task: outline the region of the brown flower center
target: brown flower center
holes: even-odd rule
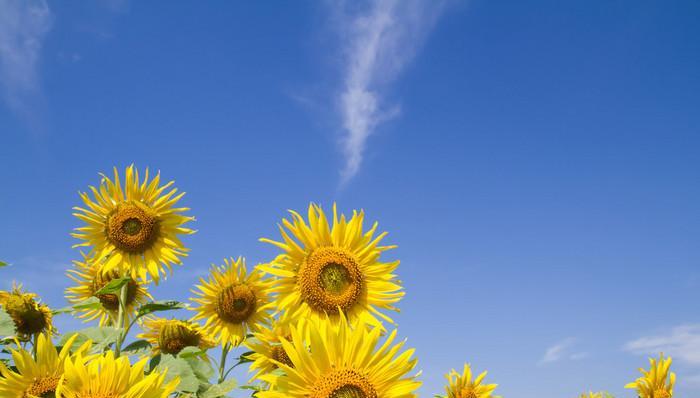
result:
[[[111,271],[106,274],[103,274],[98,271],[94,278],[92,286],[93,292],[97,292],[105,286],[111,281],[120,277],[117,271]],[[96,295],[104,308],[110,311],[118,311],[119,307],[119,298],[117,294],[110,293],[108,294],[102,294]],[[130,280],[127,284],[127,288],[126,305],[127,307],[134,303],[139,286],[134,280]]]
[[[312,391],[311,398],[377,398],[377,392],[366,376],[352,369],[343,369],[335,371],[325,376],[317,382]]]
[[[277,361],[290,367],[294,367],[292,362],[282,345],[277,345],[272,347],[271,355],[272,359]]]
[[[246,321],[256,310],[256,297],[254,291],[248,286],[244,284],[229,286],[222,290],[218,295],[215,309],[220,318],[228,322],[235,323]]]
[[[472,387],[466,387],[468,388],[464,388],[457,394],[457,398],[478,398],[478,396]]]
[[[156,216],[146,209],[133,203],[121,203],[109,216],[107,222],[106,233],[109,241],[121,250],[131,253],[142,253],[146,250],[151,247],[158,234],[158,224]]]
[[[5,311],[10,315],[14,322],[17,331],[20,335],[29,336],[40,332],[48,327],[49,321],[45,313],[40,310],[39,306],[31,296],[19,293],[12,293],[5,304]]]
[[[161,328],[158,340],[158,344],[161,351],[166,354],[177,355],[183,348],[190,346],[199,346],[201,341],[201,337],[199,333],[178,321],[169,321]]]
[[[363,276],[355,259],[352,255],[343,249],[334,247],[323,247],[315,250],[307,257],[299,272],[299,281],[302,297],[314,310],[321,312],[337,312],[339,306],[343,311],[351,308],[361,296]]]
[[[55,398],[55,391],[58,383],[61,377],[45,377],[43,378],[35,378],[32,383],[29,387],[24,393],[22,398],[36,397],[45,398]]]
[[[670,398],[672,397],[671,393],[664,389],[656,389],[653,394],[653,398]]]

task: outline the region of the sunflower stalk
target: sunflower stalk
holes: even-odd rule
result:
[[[36,362],[37,358],[37,351],[38,339],[39,333],[37,333],[33,335],[32,340],[32,356]]]
[[[223,347],[222,349],[221,358],[219,366],[219,373],[218,384],[222,383],[225,379],[227,374],[226,369],[226,360],[229,352],[231,348],[231,344],[230,343],[226,343]]]
[[[127,318],[126,315],[126,306],[128,291],[128,283],[125,283],[120,289],[119,297],[118,298],[119,306],[117,324],[120,329],[119,335],[118,335],[114,351],[116,356],[119,357],[121,354],[121,348],[124,341],[129,330],[130,326],[126,327],[125,323]]]

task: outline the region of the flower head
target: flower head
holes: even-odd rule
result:
[[[410,349],[399,353],[405,342],[394,343],[396,336],[396,329],[389,333],[380,345],[380,338],[383,332],[378,328],[352,327],[342,313],[337,322],[309,320],[312,324],[307,328],[291,327],[291,340],[282,337],[281,343],[291,364],[276,360],[272,360],[282,371],[265,374],[259,377],[270,385],[270,390],[257,393],[259,398],[385,398],[407,398],[416,397],[415,392],[421,384],[414,375],[410,375],[416,364],[416,359],[412,358],[414,350]]]
[[[19,338],[23,340],[27,340],[34,335],[45,332],[52,333],[54,329],[52,321],[52,313],[49,307],[37,300],[37,295],[33,293],[23,292],[21,284],[14,284],[11,291],[0,291],[0,305],[11,317],[15,325],[15,329]]]
[[[0,361],[0,396],[6,398],[53,397],[60,379],[64,372],[64,363],[70,355],[70,350],[78,335],[76,334],[67,341],[58,353],[49,336],[45,334],[40,334],[37,340],[37,356],[36,361],[30,352],[23,349],[11,350],[11,356],[16,368],[11,370]],[[91,343],[87,342],[77,349],[76,354],[83,353],[89,349]]]
[[[676,377],[675,373],[669,371],[672,361],[671,357],[664,359],[663,353],[658,360],[651,358],[649,359],[650,365],[650,370],[639,369],[643,376],[639,378],[635,381],[626,385],[625,388],[636,389],[640,398],[671,398],[673,395],[673,388],[675,383]]]
[[[175,390],[180,380],[176,377],[168,382],[164,381],[167,373],[154,371],[146,375],[144,369],[149,359],[145,358],[131,366],[128,356],[116,357],[111,350],[103,355],[91,360],[86,365],[84,358],[79,354],[65,361],[65,371],[56,388],[56,398],[166,398]]]
[[[200,283],[193,292],[197,297],[190,299],[200,306],[193,308],[196,313],[192,320],[205,320],[204,329],[207,334],[214,337],[218,342],[235,346],[239,345],[245,338],[249,331],[256,331],[265,325],[269,323],[269,282],[262,280],[262,273],[257,270],[248,273],[243,257],[236,260],[232,259],[224,259],[224,266],[213,266],[208,280],[201,278]]]
[[[187,250],[178,236],[195,233],[183,225],[195,218],[181,214],[190,209],[174,207],[185,193],[177,193],[177,188],[171,188],[174,181],[160,186],[160,172],[150,182],[148,168],[142,181],[138,172],[132,164],[126,170],[123,189],[119,173],[115,167],[113,180],[103,174],[99,188],[91,187],[92,199],[88,193],[79,193],[86,207],[75,207],[75,216],[86,223],[71,235],[83,241],[75,246],[92,248],[91,255],[95,256],[98,262],[103,263],[102,272],[109,272],[115,270],[121,275],[126,275],[146,281],[151,277],[157,284],[162,275],[167,275],[167,271],[172,271],[172,264],[182,264],[181,258],[187,255]]]
[[[198,324],[192,322],[173,319],[169,319],[153,317],[144,320],[143,325],[144,332],[136,336],[145,339],[150,342],[153,348],[154,354],[161,353],[176,355],[186,347],[190,346],[199,348],[205,350],[213,347],[217,344],[203,332]]]
[[[100,308],[89,307],[78,310],[79,316],[87,322],[98,319],[101,327],[117,321],[119,306],[119,299],[116,293],[100,294],[95,294],[112,280],[120,277],[115,269],[105,272],[101,271],[102,265],[84,257],[83,261],[74,261],[75,268],[68,271],[68,275],[77,285],[66,289],[66,298],[72,304],[78,304],[92,297],[98,297],[100,304]],[[128,282],[126,301],[126,313],[127,321],[131,320],[135,315],[138,307],[146,303],[152,297],[148,292],[146,283],[133,279]]]
[[[344,215],[338,216],[334,205],[331,225],[321,207],[311,204],[308,210],[307,220],[292,210],[292,221],[284,219],[280,228],[282,241],[261,239],[278,247],[283,251],[272,263],[260,266],[262,270],[278,279],[271,291],[277,294],[277,306],[284,320],[306,318],[325,319],[328,313],[332,322],[339,322],[340,312],[353,324],[359,322],[370,326],[384,328],[381,319],[392,323],[392,319],[379,310],[397,310],[394,306],[404,294],[394,272],[400,261],[380,262],[380,254],[396,246],[383,246],[379,244],[387,233],[375,234],[378,224],[374,224],[369,230],[364,231],[364,212],[354,212],[348,221]]]

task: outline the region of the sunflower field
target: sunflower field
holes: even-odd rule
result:
[[[340,215],[334,205],[329,213],[312,203],[304,214],[290,210],[290,217],[280,221],[279,236],[259,239],[277,248],[279,254],[267,263],[250,266],[243,257],[225,259],[210,268],[209,275],[193,284],[190,302],[159,300],[148,291],[151,286],[160,284],[184,262],[189,250],[182,239],[195,232],[191,225],[195,220],[188,207],[181,207],[182,192],[147,169],[141,174],[132,164],[121,176],[115,167],[113,176],[102,175],[99,183],[80,194],[80,202],[74,209],[76,258],[67,273],[73,284],[64,293],[69,306],[55,310],[43,304],[38,294],[26,291],[18,280],[10,291],[0,291],[0,398],[152,398],[183,397],[202,398],[254,396],[260,398],[306,397],[311,398],[399,398],[416,396],[421,385],[416,353],[400,338],[392,316],[405,293],[397,276],[400,261],[383,261],[382,254],[396,247],[383,243],[387,232],[379,231],[377,223],[366,224],[363,210]],[[461,398],[495,398],[497,384],[466,364],[447,373],[445,391],[438,397]],[[672,398],[676,375],[670,371],[671,359],[662,356],[650,360],[649,370],[641,369],[642,377],[626,385],[642,398]],[[54,317],[72,315],[90,324],[78,331],[55,330]],[[604,392],[572,393],[572,397],[602,398],[611,396]],[[233,369],[247,367],[249,377],[239,381],[232,377]],[[190,315],[175,318],[169,312]]]

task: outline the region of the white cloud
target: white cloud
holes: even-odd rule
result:
[[[362,162],[367,139],[375,130],[378,125],[398,115],[400,111],[399,105],[384,105],[382,95],[384,88],[396,78],[403,68],[413,57],[443,8],[444,2],[440,0],[372,0],[360,12],[348,12],[347,4],[340,2],[333,3],[337,21],[336,26],[341,30],[342,48],[344,52],[343,89],[339,96],[339,105],[343,126],[342,149],[345,156],[346,163],[341,175],[344,182],[353,177],[358,171]]]
[[[28,102],[40,92],[38,72],[38,65],[44,38],[51,26],[51,12],[45,0],[0,0],[0,84],[4,100],[13,111],[24,114],[28,111]]]
[[[563,359],[575,360],[579,360],[587,358],[589,354],[586,352],[572,352],[577,339],[569,337],[553,345],[546,350],[539,362],[540,365],[559,361]]]
[[[689,324],[675,327],[659,335],[643,337],[626,343],[623,348],[628,351],[639,354],[655,356],[662,352],[673,357],[691,364],[700,365],[700,324]]]

